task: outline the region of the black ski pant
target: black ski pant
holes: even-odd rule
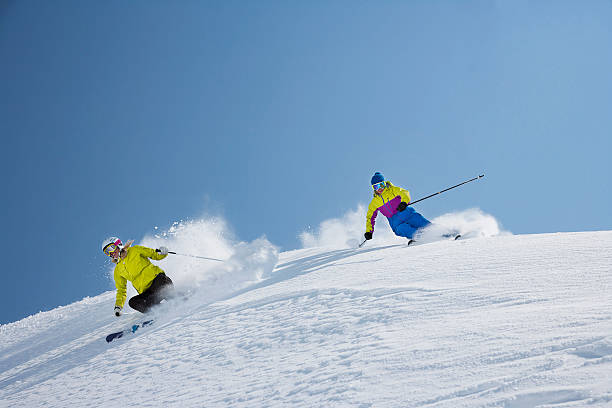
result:
[[[150,287],[142,293],[129,299],[129,306],[134,309],[145,314],[152,306],[159,304],[162,300],[167,299],[172,296],[174,289],[172,281],[165,273],[160,273],[154,278]]]

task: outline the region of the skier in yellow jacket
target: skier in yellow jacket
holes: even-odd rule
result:
[[[156,250],[139,245],[131,246],[133,241],[128,241],[125,246],[118,237],[112,237],[104,241],[102,248],[103,252],[111,258],[112,262],[116,264],[114,271],[114,279],[117,290],[116,301],[114,311],[116,316],[120,316],[126,299],[127,281],[129,280],[140,295],[130,298],[129,303],[130,307],[145,314],[152,307],[172,295],[173,287],[172,281],[161,268],[151,263],[149,259],[158,260],[164,259],[168,254],[168,249],[164,246]]]
[[[366,231],[363,236],[367,240],[372,239],[374,230],[375,221],[378,211],[387,217],[389,224],[396,235],[405,237],[409,240],[409,244],[413,242],[413,238],[416,232],[428,226],[432,223],[409,206],[411,199],[408,191],[385,180],[381,173],[376,172],[372,178],[371,183],[373,190],[373,197],[368,209],[366,217]]]

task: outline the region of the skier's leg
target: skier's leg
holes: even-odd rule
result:
[[[419,213],[415,211],[415,212],[411,213],[407,220],[405,221],[408,223],[412,226],[418,229],[419,228],[423,228],[431,224],[431,222],[424,217]]]
[[[418,212],[414,212],[407,221],[409,224],[420,229],[428,226],[432,224],[432,223],[420,214]],[[460,231],[447,229],[449,231],[440,235],[444,238],[451,238],[451,237],[456,239],[461,236],[459,232]],[[440,229],[444,230],[444,227],[438,225]]]
[[[407,237],[405,238],[412,239],[414,235],[414,233],[420,228],[416,228],[407,223],[403,223],[398,225],[393,229],[394,233],[398,236]]]
[[[143,313],[145,313],[153,306],[160,303],[164,299],[169,298],[173,292],[173,285],[172,280],[163,273],[159,273],[154,279],[150,287],[141,294],[133,297],[129,301],[130,307]]]
[[[151,306],[149,301],[149,297],[146,290],[143,294],[140,294],[129,299],[129,306],[133,309],[138,311],[142,313],[146,313]]]
[[[174,296],[174,288],[172,280],[164,273],[157,275],[155,280],[156,286],[154,290],[152,297],[153,304],[159,304],[162,300],[170,298]]]
[[[414,208],[408,207],[404,211],[395,213],[389,220],[389,223],[394,233],[398,236],[405,237],[411,239],[418,228],[413,226],[408,222],[412,216],[415,212]]]

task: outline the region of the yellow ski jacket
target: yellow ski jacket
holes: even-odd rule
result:
[[[366,217],[366,232],[373,232],[375,223],[376,216],[379,211],[388,218],[390,218],[397,213],[397,206],[403,201],[409,204],[411,201],[409,191],[394,185],[388,181],[386,183],[386,187],[381,194],[374,192],[373,199],[369,205]]]
[[[150,248],[136,245],[128,248],[126,256],[118,261],[114,271],[114,279],[117,290],[115,306],[123,307],[126,300],[127,281],[130,281],[139,294],[149,288],[154,278],[159,274],[164,272],[161,268],[152,264],[149,259],[158,260],[164,259],[167,255],[163,255]]]

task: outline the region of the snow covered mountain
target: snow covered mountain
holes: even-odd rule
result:
[[[136,312],[117,318],[112,315],[114,292],[109,292],[0,327],[0,407],[116,407],[120,406],[159,407],[596,407],[612,406],[612,231],[531,235],[510,235],[436,242],[406,248],[404,241],[382,242],[375,239],[360,249],[333,247],[317,247],[276,254],[263,240],[240,248],[251,261],[229,267],[242,273],[242,285],[227,285],[221,272],[197,281],[201,288],[189,297],[160,305],[152,325],[108,344],[104,336],[144,319]],[[177,265],[169,265],[167,271],[178,270]]]

